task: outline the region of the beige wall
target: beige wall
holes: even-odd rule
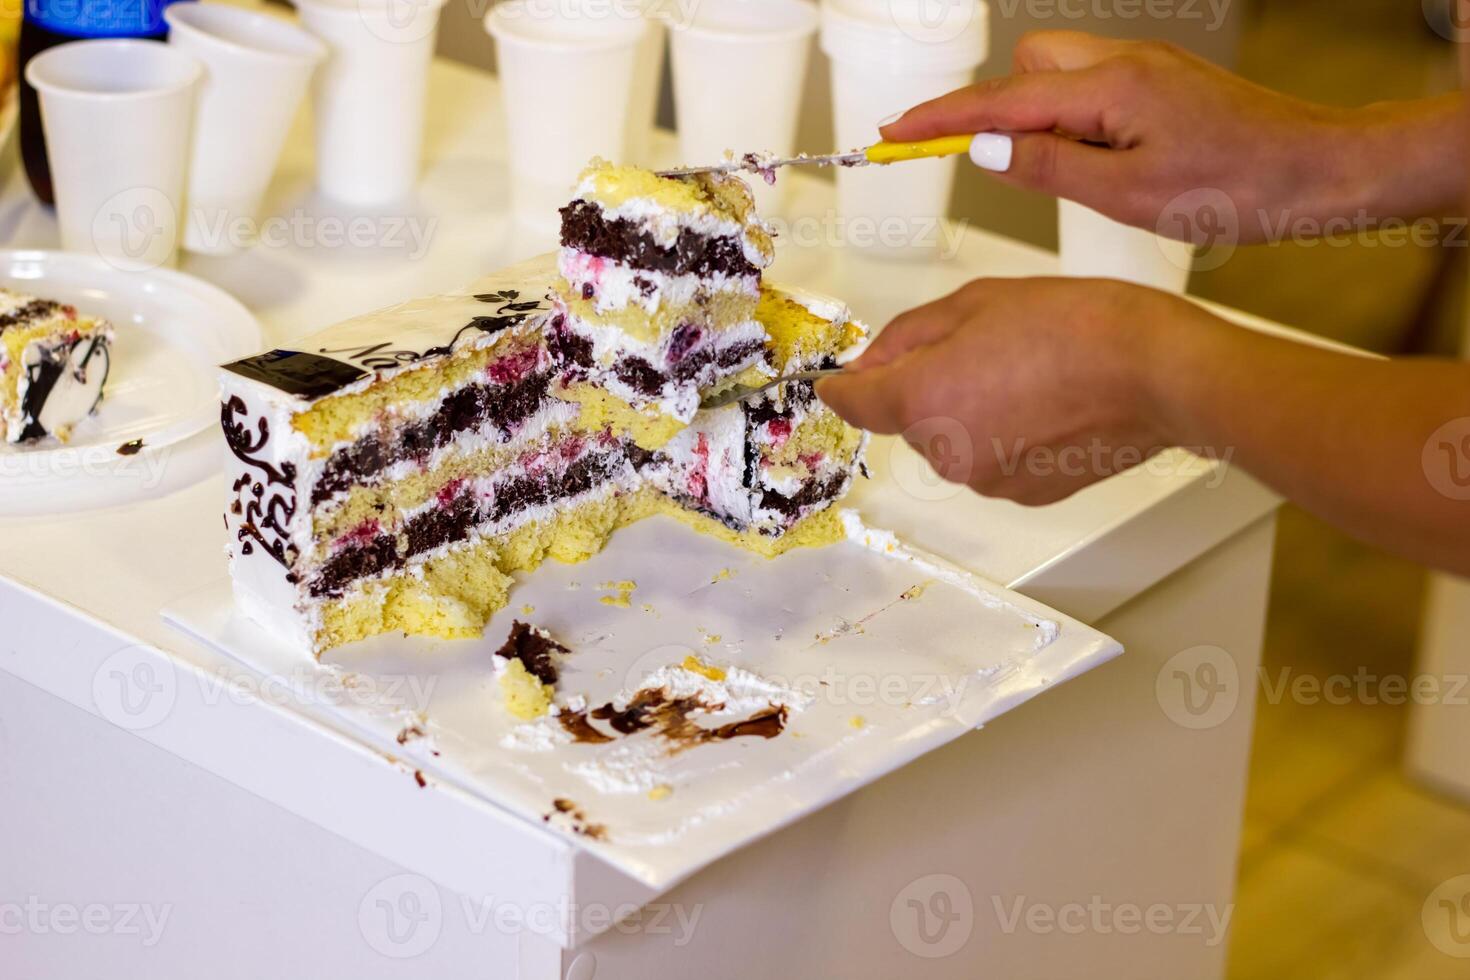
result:
[[[1233,65],[1246,0],[991,0],[991,57],[979,74],[983,77],[1007,72],[1015,39],[1028,30],[1045,29],[1087,30],[1119,37],[1152,37],[1169,39],[1227,66]],[[1055,205],[1051,199],[999,185],[976,173],[961,171],[952,212],[979,226],[1050,247],[1055,245]],[[492,43],[480,25],[490,0],[454,0],[445,9],[439,44],[440,54],[493,69]],[[833,149],[825,58],[816,50],[805,88],[801,95],[803,106],[799,148],[814,152]],[[660,118],[662,125],[674,125],[672,102],[666,76]],[[1174,11],[1176,16],[1149,19],[1140,12],[1148,9]]]

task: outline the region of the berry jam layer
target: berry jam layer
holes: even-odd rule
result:
[[[550,519],[558,512],[594,496],[632,487],[636,478],[624,452],[615,440],[572,436],[526,451],[503,468],[471,478],[456,478],[442,485],[426,503],[412,510],[391,512],[364,521],[318,549],[322,556],[304,575],[308,592],[312,597],[339,596],[356,582],[408,567],[445,549],[475,537],[506,534],[525,524]]]
[[[681,228],[671,242],[660,242],[643,223],[628,217],[610,216],[597,204],[584,200],[575,200],[561,209],[561,246],[605,258],[637,270],[677,275],[742,277],[759,275],[759,268],[748,258],[742,240],[735,236],[713,236],[688,228]]]

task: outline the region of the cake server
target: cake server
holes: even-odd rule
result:
[[[658,171],[660,177],[684,177],[704,173],[727,173],[746,171],[760,174],[768,180],[773,180],[775,168],[791,165],[806,165],[851,167],[961,154],[970,154],[976,163],[991,169],[998,169],[977,159],[974,155],[982,149],[988,159],[993,156],[993,138],[999,134],[984,133],[976,135],[953,135],[923,141],[894,143],[883,141],[863,149],[823,155],[802,154],[783,158],[768,154],[748,153],[738,157],[732,157],[718,164],[675,168]]]
[[[802,371],[770,380],[759,385],[744,386],[738,385],[713,394],[701,400],[700,409],[719,408],[745,400],[787,382],[814,380],[842,373],[842,367]]]

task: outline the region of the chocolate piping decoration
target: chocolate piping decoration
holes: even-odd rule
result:
[[[296,512],[297,500],[294,484],[296,469],[294,463],[286,462],[280,469],[254,455],[268,444],[270,437],[269,421],[263,416],[257,420],[254,439],[247,422],[235,422],[235,415],[248,416],[248,408],[240,396],[232,396],[221,405],[221,424],[228,447],[236,458],[265,474],[265,483],[254,480],[247,471],[231,484],[236,498],[230,509],[238,513],[243,500],[243,520],[236,538],[242,542],[242,554],[248,555],[254,553],[248,538],[253,539],[284,567],[289,569],[294,561],[294,549],[290,549],[288,527]],[[284,490],[265,491],[268,486],[284,486]]]

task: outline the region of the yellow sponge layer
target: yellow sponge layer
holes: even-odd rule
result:
[[[533,720],[547,714],[554,695],[554,688],[528,672],[520,659],[511,659],[499,681],[506,707],[510,714],[521,720]]]
[[[359,392],[327,396],[293,418],[293,427],[305,435],[311,444],[314,458],[327,455],[334,445],[355,439],[364,426],[388,412],[399,412],[413,404],[437,402],[446,392],[459,387],[486,369],[488,365],[508,355],[534,346],[537,341],[506,333],[496,342],[484,348],[458,350],[447,360],[429,359],[423,368],[411,369]]]
[[[691,322],[701,323],[716,331],[744,324],[754,318],[758,303],[757,296],[739,290],[719,290],[686,304],[661,303],[651,315],[641,306],[633,305],[605,312],[598,312],[594,300],[587,300],[572,292],[568,284],[562,280],[560,287],[563,301],[577,318],[595,329],[607,329],[645,343],[651,343],[671,333],[682,323]]]
[[[830,320],[817,315],[799,303],[769,289],[763,289],[755,317],[766,327],[770,340],[768,347],[772,363],[783,373],[795,365],[819,356],[839,354],[860,342],[866,335],[865,329],[856,322]]]
[[[581,410],[573,425],[578,431],[595,434],[610,430],[614,434],[629,438],[641,448],[650,451],[660,448],[686,427],[685,423],[674,417],[660,412],[655,407],[637,408],[597,385],[575,384],[556,390],[556,397],[580,404]]]
[[[685,509],[669,498],[659,497],[651,503],[653,510],[671,517],[698,531],[768,558],[773,558],[796,548],[825,546],[843,540],[845,532],[836,509],[830,506],[799,521],[779,537],[771,537],[755,531],[737,531],[705,514]]]

